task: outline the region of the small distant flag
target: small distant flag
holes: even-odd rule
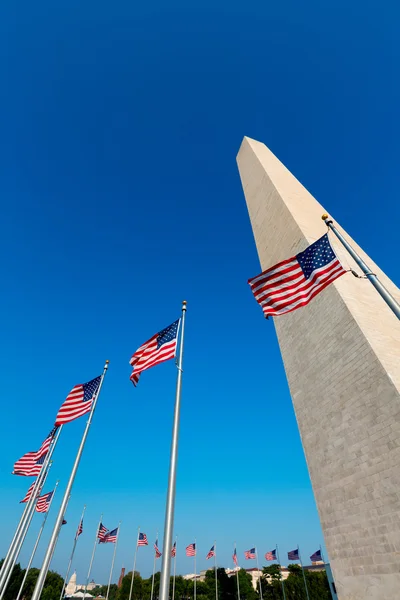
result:
[[[20,502],[21,503],[25,503],[29,501],[31,497],[33,490],[36,484],[36,479],[30,486],[25,496]]]
[[[299,550],[297,549],[293,550],[288,552],[288,560],[298,560],[299,558]]]
[[[251,549],[244,552],[245,558],[247,560],[256,559],[256,549],[254,548]]]
[[[100,523],[97,535],[98,540],[99,538],[99,543],[105,542],[104,541],[104,539],[108,531],[108,529],[101,523]]]
[[[194,543],[190,544],[186,547],[186,556],[190,557],[194,556],[192,557],[196,556],[196,544]]]
[[[268,561],[272,561],[276,560],[276,549],[271,551],[270,551],[265,554],[265,559]]]
[[[215,556],[215,554],[214,545],[213,545],[208,553],[206,557],[207,560]]]
[[[91,411],[92,402],[98,391],[101,380],[101,376],[99,376],[94,379],[84,384],[77,385],[73,388],[60,408],[57,415],[55,425],[58,426],[72,421]]]
[[[157,538],[154,544],[154,547],[156,559],[160,558],[162,555],[158,547],[158,540]]]
[[[346,272],[339,261],[331,245],[327,233],[319,239],[297,255],[281,262],[248,281],[255,298],[262,308],[265,316],[276,316],[287,313],[306,305],[319,293],[331,283]]]
[[[318,550],[310,556],[310,560],[313,562],[320,561],[322,560],[322,556],[321,549]]]
[[[140,546],[147,546],[148,544],[148,542],[147,535],[143,533],[139,533],[137,545]]]
[[[234,566],[238,566],[238,561],[236,548],[234,548],[234,551],[232,556],[234,564],[236,565]]]
[[[176,557],[176,543],[175,541],[171,550],[171,557]]]
[[[48,511],[52,497],[54,492],[52,491],[41,496],[37,499],[36,508],[36,512],[44,513]]]
[[[76,539],[82,534],[83,530],[83,518],[81,518],[76,534]]]
[[[106,533],[103,540],[101,541],[104,543],[116,543],[118,532],[118,527]]]
[[[180,319],[179,319],[165,329],[157,333],[141,346],[136,351],[130,359],[130,363],[133,369],[130,379],[136,387],[141,373],[150,368],[169,359],[174,358],[176,351],[177,339]]]
[[[64,518],[62,521],[62,525],[68,524],[67,523],[67,522]]]

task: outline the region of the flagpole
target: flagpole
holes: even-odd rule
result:
[[[92,401],[92,405],[83,435],[81,441],[70,476],[53,530],[51,538],[38,577],[31,599],[32,600],[39,600],[41,595],[46,576],[50,566],[51,558],[54,552],[57,541],[58,535],[67,506],[75,478],[84,448],[94,413],[108,367],[108,359],[104,366],[98,390]]]
[[[114,565],[117,547],[119,537],[121,522],[119,522],[118,527],[117,538],[114,547],[114,549],[110,573],[108,585],[106,597],[106,600],[108,600],[112,576]]]
[[[37,497],[44,482],[44,479],[47,473],[51,458],[61,432],[62,426],[60,426],[57,431],[51,443],[43,465],[37,478],[29,500],[28,501],[22,515],[16,531],[6,556],[3,562],[0,572],[0,592],[2,591],[9,573],[10,566],[15,557],[15,555],[20,543],[21,537],[26,534],[28,520],[30,523],[33,514]]]
[[[217,569],[217,565],[216,546],[216,541],[214,541],[214,551],[215,575],[216,594],[216,600],[218,600],[218,588]]]
[[[160,585],[160,591],[159,600],[169,600],[170,575],[171,559],[170,552],[172,545],[172,539],[174,523],[175,496],[176,488],[176,475],[178,452],[179,424],[180,418],[181,393],[183,360],[184,338],[185,329],[186,307],[187,303],[184,300],[182,306],[181,329],[181,334],[179,356],[177,366],[178,372],[177,376],[175,406],[171,447],[170,462],[170,466],[166,507],[163,546],[163,552]]]
[[[286,595],[285,591],[284,580],[282,574],[282,567],[279,554],[278,546],[276,543],[276,551],[279,565],[280,569],[280,576],[282,588],[283,596],[283,600],[286,600]]]
[[[379,280],[376,274],[374,274],[371,270],[338,230],[329,217],[325,212],[321,217],[327,226],[336,236],[352,257],[364,274],[396,316],[400,320],[400,305],[392,295]]]
[[[56,491],[59,482],[57,481],[47,510],[44,516],[44,518],[36,540],[34,547],[27,566],[25,572],[16,600],[19,600],[22,594],[26,579],[32,564],[42,533],[46,523],[47,517],[51,507]]]
[[[305,574],[302,561],[300,552],[299,545],[297,546],[298,550],[298,553],[300,561],[303,577],[305,588],[306,592],[307,600],[310,600],[309,595],[308,588],[305,576]]]
[[[99,522],[99,524],[96,530],[96,534],[94,544],[91,558],[85,585],[83,599],[84,600],[87,592],[87,589],[91,573],[93,563],[98,543],[98,534],[100,529],[101,523],[102,525],[103,514],[101,514]]]
[[[240,568],[238,564],[234,564],[237,568],[236,572],[237,586],[238,600],[240,600],[240,593],[239,578],[239,574]],[[236,560],[238,561],[237,557],[236,546],[236,541],[234,545]]]
[[[60,596],[60,600],[62,600],[64,596],[64,593],[67,582],[72,564],[73,559],[77,543],[78,537],[79,537],[77,533],[76,534],[74,540],[73,548],[71,554],[68,565],[67,571],[65,576],[63,585],[62,590]],[[86,509],[86,505],[84,505],[84,506],[80,522],[79,523],[78,529],[83,520],[85,511]],[[15,600],[19,600],[18,598]]]
[[[149,600],[153,600],[154,586],[155,573],[156,561],[156,552],[154,548],[154,552],[153,569],[152,581],[151,594],[151,599]],[[156,539],[158,542],[158,531],[157,533]]]
[[[15,565],[19,555],[24,542],[35,512],[36,504],[40,492],[44,485],[51,467],[53,463],[49,463],[47,470],[43,478],[40,488],[37,488],[37,494],[35,503],[28,514],[24,529],[21,531],[19,536],[18,536],[14,554],[11,560],[9,565],[9,569],[2,588],[0,595],[0,600],[3,598],[10,580]]]
[[[173,600],[175,600],[175,588],[176,570],[176,560],[177,542],[177,537],[176,535],[175,542],[175,550],[174,563],[173,580],[172,599]]]
[[[196,563],[196,559],[197,549],[196,540],[195,538],[194,547],[194,551],[195,549],[194,556],[194,600],[196,600],[197,586],[197,582]]]
[[[138,530],[136,547],[135,550],[133,568],[131,582],[130,588],[129,599],[130,600],[132,599],[133,586],[134,576],[135,576],[136,562],[138,546],[139,536],[140,532],[140,528],[139,526]]]
[[[258,555],[258,551],[256,547],[256,556],[257,568],[259,577],[260,595],[260,600],[263,600],[262,588],[261,579],[260,571],[259,566]]]

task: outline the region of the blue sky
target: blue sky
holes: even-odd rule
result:
[[[400,276],[393,242],[398,236],[399,143],[398,8],[392,3],[378,10],[375,2],[263,1],[145,2],[63,1],[5,2],[0,6],[0,155],[2,294],[0,298],[3,417],[1,424],[0,555],[4,553],[22,508],[18,504],[30,482],[10,475],[13,463],[25,451],[36,449],[51,427],[58,408],[73,385],[99,375],[107,357],[111,362],[52,567],[63,573],[83,504],[87,504],[84,534],[80,538],[75,564],[80,582],[84,580],[99,514],[110,529],[122,521],[115,579],[122,564],[131,569],[137,526],[152,540],[163,524],[176,370],[171,362],[144,374],[136,391],[129,381],[129,357],[144,340],[179,317],[181,299],[188,299],[187,331],[175,528],[181,548],[197,538],[200,568],[206,568],[205,555],[216,538],[219,564],[229,566],[235,539],[240,553],[256,544],[261,555],[279,542],[282,554],[299,544],[307,558],[323,540],[273,324],[264,320],[245,282],[260,270],[235,161],[244,134],[265,142],[396,282]],[[83,419],[64,427],[47,487],[60,478],[60,492],[65,485],[84,425]],[[101,583],[107,580],[112,547],[99,547],[92,575]],[[144,576],[151,572],[151,548],[140,549],[137,567]],[[25,566],[41,519],[37,515],[20,558]],[[193,563],[178,552],[178,572],[191,572]],[[35,562],[38,566],[50,531],[49,526]]]

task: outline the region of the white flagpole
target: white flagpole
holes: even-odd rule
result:
[[[305,588],[306,592],[307,600],[310,600],[309,595],[308,588],[305,576],[303,565],[300,552],[299,545],[297,547],[298,549],[298,553],[300,561],[303,577]]]
[[[259,578],[260,595],[260,599],[263,600],[262,589],[261,577],[260,573],[258,557],[258,552],[256,547],[256,555],[257,567]]]
[[[236,571],[237,587],[238,600],[240,600],[240,595],[239,576],[239,572],[240,568],[238,564],[234,564],[237,569]],[[238,561],[237,557],[236,546],[236,541],[234,546],[236,559]]]
[[[176,483],[176,476],[178,452],[179,428],[180,416],[181,394],[183,363],[184,335],[185,329],[186,307],[187,303],[184,300],[182,306],[181,329],[181,333],[179,355],[177,363],[177,368],[178,372],[177,377],[174,416],[171,447],[169,476],[166,507],[163,544],[163,552],[160,585],[160,589],[159,600],[169,600],[171,556],[171,552],[174,522]]]
[[[10,567],[2,589],[0,596],[0,600],[2,600],[6,591],[8,585],[12,575],[13,570],[26,537],[28,531],[33,517],[35,512],[36,507],[36,503],[35,504],[30,512],[24,528],[20,533],[18,544],[15,549],[15,553],[13,558],[10,564]],[[52,465],[52,463],[49,464],[41,485],[41,489],[37,492],[36,502],[38,497],[43,486],[44,485],[50,469]]]
[[[154,586],[155,573],[156,561],[156,551],[154,548],[154,552],[153,569],[152,581],[151,594],[151,599],[149,600],[153,600]],[[158,533],[157,531],[156,540],[157,542],[158,540]]]
[[[67,571],[65,576],[63,585],[62,590],[60,596],[60,600],[62,600],[64,596],[64,593],[67,582],[72,564],[73,559],[77,543],[78,537],[78,532],[79,531],[77,530],[74,540],[73,548],[71,554],[68,565]],[[84,506],[80,522],[79,521],[78,529],[79,529],[80,526],[83,521],[84,515],[86,509],[86,505],[84,505]]]
[[[136,547],[135,550],[133,568],[131,582],[130,588],[129,599],[130,600],[132,599],[133,586],[134,576],[135,576],[136,562],[138,546],[139,536],[140,532],[140,528],[139,526],[138,530]]]
[[[176,560],[177,542],[177,536],[175,539],[175,551],[174,562],[173,581],[172,600],[175,600],[175,589],[176,571]]]
[[[27,503],[22,515],[18,526],[0,571],[0,592],[3,591],[4,585],[9,577],[9,570],[15,558],[21,547],[21,539],[25,537],[36,506],[36,501],[46,477],[53,452],[62,429],[60,425],[51,443],[43,464],[32,491],[31,496]]]
[[[52,534],[34,590],[32,595],[31,600],[39,600],[41,595],[46,576],[50,565],[52,555],[53,555],[57,541],[58,535],[66,509],[83,451],[97,403],[102,387],[105,375],[107,371],[109,361],[106,361],[101,378],[98,390],[93,400],[87,423],[83,435],[63,498]]]
[[[30,558],[27,566],[25,572],[16,600],[20,600],[27,576],[31,567],[41,536],[46,523],[47,517],[51,507],[56,491],[59,482],[57,481],[55,485],[54,491],[52,496],[50,500],[49,506],[46,512],[40,529],[37,538]]]
[[[194,544],[195,544],[194,561],[194,572],[195,570],[194,577],[194,600],[196,600],[197,586],[197,582],[196,563],[196,557],[197,551],[196,538]]]
[[[215,575],[216,596],[216,600],[218,600],[218,588],[217,569],[217,564],[216,545],[216,541],[214,541],[214,549]]]
[[[283,596],[283,600],[286,600],[286,595],[285,591],[284,580],[282,574],[282,567],[279,554],[278,546],[276,543],[276,552],[279,565],[280,569],[280,576],[282,588]]]
[[[91,558],[85,585],[83,599],[84,600],[87,592],[87,589],[91,573],[93,563],[98,543],[99,537],[98,539],[98,534],[100,529],[101,523],[102,525],[103,514],[101,514],[98,527],[97,527],[95,539]]]
[[[117,538],[114,547],[114,549],[112,561],[110,572],[106,597],[106,600],[108,600],[112,576],[114,565],[117,547],[119,537],[121,522],[119,522],[118,527]]]

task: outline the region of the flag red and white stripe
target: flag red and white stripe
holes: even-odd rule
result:
[[[306,305],[319,293],[331,283],[346,272],[337,258],[331,245],[327,233],[324,236],[295,256],[281,262],[248,281],[255,298],[262,308],[265,316],[276,316],[284,314]]]
[[[175,357],[179,325],[179,319],[168,327],[152,336],[151,338],[138,348],[129,361],[133,369],[130,378],[135,387],[139,381],[139,377],[142,372],[158,364]]]
[[[156,559],[160,558],[162,555],[158,547],[158,541],[157,539],[154,545],[155,555]]]
[[[36,510],[36,512],[44,513],[48,511],[51,501],[52,495],[53,497],[53,492],[49,492],[41,496],[37,499]]]
[[[171,550],[171,557],[176,557],[176,543],[175,541]]]
[[[36,479],[30,486],[25,496],[20,502],[21,503],[25,503],[29,501],[32,495],[33,490],[36,484]]]
[[[94,379],[84,384],[78,384],[73,388],[60,408],[56,417],[56,426],[62,425],[72,421],[82,416],[91,410],[93,400],[97,393],[101,380],[101,376],[99,376]]]
[[[23,476],[36,476],[39,474],[45,458],[55,434],[56,428],[53,429],[43,442],[38,451],[34,452],[29,452],[22,456],[14,465],[13,474]]]
[[[76,534],[76,538],[77,538],[82,534],[83,530],[83,518],[81,518]]]
[[[253,548],[244,552],[245,558],[247,560],[257,559],[256,558],[256,552],[255,548]]]
[[[215,551],[214,546],[212,546],[206,557],[207,560],[215,556]]]
[[[191,557],[197,556],[196,555],[196,544],[194,543],[190,544],[186,547],[186,556]]]

